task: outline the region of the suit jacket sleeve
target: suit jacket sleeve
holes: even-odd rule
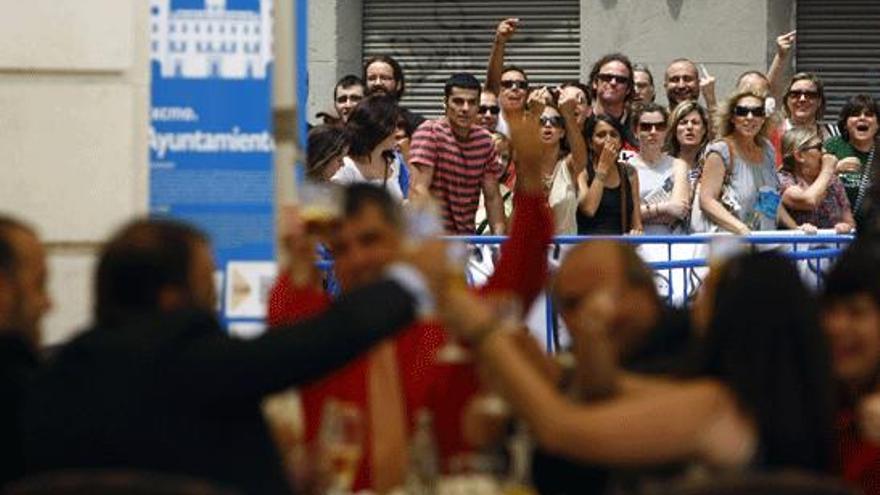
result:
[[[382,281],[354,291],[342,297],[326,311],[315,317],[287,326],[275,328],[252,340],[234,339],[215,332],[185,339],[168,368],[174,375],[182,393],[194,397],[227,401],[234,398],[253,399],[316,379],[344,365],[376,343],[412,323],[416,313],[414,298],[396,282]]]

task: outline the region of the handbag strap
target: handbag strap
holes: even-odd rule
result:
[[[863,203],[869,184],[871,181],[871,173],[876,158],[875,153],[877,147],[876,140],[870,151],[866,163],[866,164],[862,172],[856,199],[855,205],[853,205],[853,211],[855,212],[859,211]]]

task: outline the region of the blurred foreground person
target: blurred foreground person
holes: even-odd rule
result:
[[[529,365],[530,360],[518,342],[519,332],[503,331],[491,322],[490,310],[475,303],[470,319],[486,322],[483,331],[463,336],[470,339],[499,383],[498,388],[529,427],[539,446],[551,453],[577,461],[623,468],[637,468],[673,464],[681,474],[696,464],[712,472],[747,469],[760,471],[793,468],[820,471],[829,469],[832,456],[832,407],[831,376],[826,343],[816,319],[815,307],[794,266],[775,253],[735,257],[714,274],[701,301],[698,321],[705,335],[693,378],[667,380],[615,373],[608,369],[612,354],[609,309],[618,294],[606,291],[585,299],[569,301],[570,311],[578,313],[572,333],[589,355],[577,367],[593,368],[590,373],[576,373],[592,380],[590,389],[599,402],[579,403],[559,393],[539,367]],[[640,481],[650,481],[650,475],[643,473]],[[796,307],[798,311],[778,311]]]
[[[0,487],[24,474],[21,428],[18,412],[33,374],[37,370],[38,362],[37,349],[39,344],[41,320],[50,308],[51,303],[46,290],[47,272],[44,251],[34,230],[18,220],[0,214],[0,404]]]
[[[94,326],[60,350],[53,362],[37,376],[24,410],[26,460],[30,472],[64,469],[112,468],[145,470],[207,478],[256,495],[290,493],[260,409],[263,396],[315,379],[345,364],[377,342],[412,322],[419,306],[428,310],[431,298],[426,283],[440,288],[445,276],[414,258],[427,277],[404,262],[395,264],[374,282],[341,298],[323,316],[246,341],[226,335],[215,316],[214,264],[208,239],[194,227],[168,220],[136,220],[119,230],[102,249],[97,268]],[[418,255],[436,261],[440,247],[437,243]]]
[[[823,324],[831,344],[833,369],[838,385],[838,414],[837,423],[838,445],[843,478],[861,487],[866,495],[880,494],[880,252],[876,243],[860,240],[849,248],[837,261],[826,279],[823,307]]]
[[[364,436],[353,484],[353,490],[371,489],[382,492],[401,485],[407,468],[406,445],[415,429],[419,411],[432,411],[442,465],[451,458],[469,450],[461,434],[462,412],[479,387],[471,366],[451,366],[438,361],[438,353],[448,340],[444,327],[437,322],[417,322],[397,337],[332,375],[303,387],[301,393],[306,426],[305,441],[313,447],[320,441],[322,414],[330,401],[343,401],[358,409],[364,419]],[[531,135],[515,144],[520,155],[514,217],[509,238],[504,244],[494,274],[479,291],[487,297],[515,295],[519,308],[527,309],[543,287],[546,277],[546,247],[552,235],[552,223],[542,182],[539,158],[543,150],[535,117]],[[406,239],[400,210],[383,192],[358,184],[347,191],[342,222],[328,244],[334,259],[334,271],[344,294],[373,281],[397,255]],[[311,260],[315,249],[313,240],[299,245],[289,267],[283,271],[270,297],[269,316],[270,323],[287,323],[323,313],[332,299],[320,289],[320,278]],[[511,129],[518,133],[515,120]]]

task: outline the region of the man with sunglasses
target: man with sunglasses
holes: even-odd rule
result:
[[[603,56],[593,65],[590,75],[590,84],[594,95],[593,110],[594,115],[604,114],[620,122],[623,133],[623,149],[633,151],[637,150],[637,139],[627,124],[628,118],[628,107],[634,93],[632,64],[628,57],[620,53],[614,53]]]
[[[498,95],[488,90],[483,90],[480,95],[480,103],[478,115],[478,124],[484,128],[491,132],[495,132],[497,127],[501,108],[498,103]]]
[[[498,132],[510,138],[510,133],[507,122],[512,120],[521,118],[529,91],[529,82],[523,69],[513,66],[504,66],[504,56],[506,44],[513,36],[519,25],[519,19],[509,18],[500,22],[497,28],[489,59],[486,82],[486,90],[498,94],[501,111],[496,128]]]
[[[476,124],[481,90],[480,84],[473,75],[466,73],[452,74],[445,84],[444,117],[423,123],[413,135],[410,153],[410,163],[413,174],[411,193],[413,198],[430,194],[441,202],[445,231],[453,235],[474,235],[476,230],[475,219],[481,191],[485,198],[486,209],[491,231],[497,235],[506,232],[502,198],[499,187],[498,178],[501,174],[490,132]]]

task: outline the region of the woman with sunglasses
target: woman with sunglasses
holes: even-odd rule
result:
[[[631,119],[633,130],[639,138],[639,152],[628,161],[638,173],[639,191],[641,206],[641,217],[646,234],[665,235],[675,233],[683,233],[682,222],[689,210],[689,197],[688,171],[686,163],[667,154],[663,149],[666,140],[668,115],[665,108],[655,103],[646,103],[636,106]]]
[[[623,142],[623,131],[617,120],[605,114],[599,114],[592,117],[587,121],[584,133],[588,146],[587,160],[585,170],[578,175],[579,205],[576,218],[579,235],[606,235],[641,234],[643,230],[641,220],[638,176],[633,168],[619,160],[619,155]]]
[[[843,183],[855,217],[860,219],[870,185],[872,169],[879,166],[875,157],[876,147],[875,141],[878,133],[878,106],[874,99],[867,95],[860,94],[850,98],[841,110],[837,125],[840,136],[830,138],[825,143],[825,149],[837,158],[836,172]]]
[[[787,131],[793,128],[806,128],[814,131],[824,140],[840,133],[832,126],[827,126],[819,124],[824,114],[826,103],[824,92],[824,85],[822,81],[815,73],[801,72],[793,76],[786,92],[783,97],[784,103],[783,110],[786,118],[783,124],[783,131]]]
[[[540,112],[540,137],[544,151],[541,166],[548,201],[554,216],[556,235],[577,235],[576,213],[578,208],[578,191],[576,179],[583,170],[586,159],[586,147],[580,129],[577,124],[576,99],[567,94],[559,93],[559,101],[557,106],[550,91],[545,87],[532,93],[529,98],[529,107],[531,111]]]
[[[838,233],[849,233],[855,224],[847,197],[842,184],[834,172],[836,160],[834,156],[822,153],[822,141],[814,128],[795,128],[786,132],[782,139],[783,155],[783,168],[778,174],[781,185],[782,201],[798,224],[811,224],[819,228],[833,228]]]
[[[688,100],[681,103],[671,111],[669,130],[667,137],[666,148],[671,156],[683,160],[687,166],[689,183],[692,192],[700,173],[700,159],[710,138],[711,121],[707,110],[695,100]]]
[[[397,143],[398,105],[393,96],[381,94],[367,97],[357,105],[350,115],[345,128],[350,137],[349,154],[343,158],[343,165],[332,178],[332,182],[342,185],[361,182],[368,182],[386,188],[391,196],[398,201],[403,202],[403,194],[398,176],[399,172],[394,152]]]
[[[752,231],[777,229],[780,224],[792,229],[798,227],[781,203],[778,178],[776,174],[776,151],[766,136],[772,125],[765,109],[766,94],[747,89],[736,93],[720,107],[716,127],[721,138],[708,146],[699,183],[699,205],[704,215],[721,229],[740,235],[747,235]],[[730,191],[722,191],[727,183]],[[810,226],[804,226],[804,230],[810,231]]]

